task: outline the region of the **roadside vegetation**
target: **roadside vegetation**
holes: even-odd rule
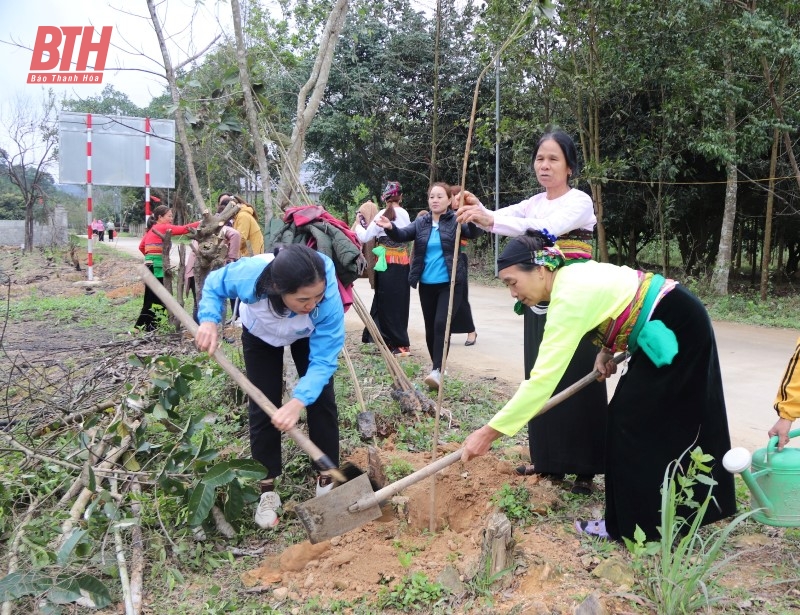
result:
[[[109,280],[109,287],[74,292],[64,253],[40,251],[23,259],[3,251],[4,329],[0,359],[4,372],[0,467],[1,602],[8,601],[12,612],[70,613],[76,604],[93,604],[106,613],[125,600],[142,600],[152,612],[168,614],[211,613],[367,613],[416,611],[423,613],[483,613],[491,611],[525,571],[518,562],[495,574],[477,569],[458,595],[426,571],[425,535],[408,530],[398,539],[396,556],[405,573],[357,599],[285,597],[246,591],[239,577],[265,557],[307,540],[305,530],[292,513],[293,506],[313,496],[313,476],[306,456],[291,444],[285,447],[285,473],[278,487],[285,506],[279,528],[265,533],[253,526],[251,505],[257,496],[253,485],[264,471],[248,459],[245,398],[209,357],[196,353],[188,338],[165,328],[151,335],[127,334],[141,300],[137,292],[125,295],[131,266],[101,250],[99,274]],[[702,611],[713,602],[713,613],[786,613],[796,602],[800,584],[792,556],[800,546],[800,530],[767,528],[746,519],[686,533],[681,519],[667,518],[672,533],[662,542],[619,545],[590,537],[580,538],[582,572],[583,599],[593,591],[616,596],[613,603],[632,613]],[[376,413],[378,431],[375,442],[384,454],[388,478],[395,481],[415,469],[408,460],[431,449],[433,417],[405,415],[390,395],[392,382],[374,347],[360,345],[354,336],[347,342],[369,410]],[[488,499],[522,533],[535,524],[537,533],[552,534],[555,545],[574,532],[574,519],[593,517],[602,507],[602,487],[587,499],[566,493],[543,505],[530,496],[538,488],[509,476]],[[441,420],[440,442],[455,445],[490,416],[505,393],[493,380],[448,378],[446,404],[453,421]],[[344,364],[336,376],[343,460],[365,447],[356,423],[360,407]],[[633,581],[620,598],[606,582],[588,573],[606,562],[623,567]],[[515,464],[523,437],[494,451],[499,462]],[[738,563],[717,570],[716,563],[742,560],[761,564],[754,579],[737,573]],[[675,490],[675,476],[665,476],[668,496],[675,500],[690,482]],[[423,366],[413,357],[402,364],[409,377],[418,376]],[[241,366],[240,346],[226,345],[226,353]],[[684,607],[660,610],[667,600],[683,600]],[[739,483],[741,510],[749,508],[747,493]],[[700,468],[709,461],[698,451],[693,458]],[[684,587],[683,598],[666,590]]]

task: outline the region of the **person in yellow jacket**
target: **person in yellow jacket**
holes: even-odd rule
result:
[[[795,419],[800,418],[800,338],[798,338],[797,345],[781,381],[774,403],[774,407],[780,418],[768,432],[769,437],[779,436],[778,450],[782,450],[789,440],[789,432]]]
[[[240,207],[239,212],[233,217],[233,228],[240,233],[241,238],[240,251],[240,257],[251,256],[264,253],[265,247],[264,237],[258,222],[256,212],[253,206],[246,202],[237,195],[230,195],[224,192],[219,199],[218,205],[224,208],[232,198]]]

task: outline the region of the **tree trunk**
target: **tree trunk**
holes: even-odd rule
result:
[[[350,0],[337,0],[330,14],[321,38],[318,54],[310,76],[298,93],[295,125],[292,132],[289,148],[285,153],[280,175],[278,195],[280,209],[284,210],[291,206],[302,189],[300,182],[300,169],[304,156],[304,144],[306,132],[317,111],[326,87],[337,41],[344,24]]]
[[[774,83],[771,77],[771,73],[766,56],[762,55],[761,61],[765,79],[767,86],[771,104],[778,120],[780,124],[786,125],[783,114],[782,105],[775,92]],[[794,154],[792,147],[791,137],[788,131],[783,131],[783,136],[784,144],[790,164],[795,176],[798,186],[800,186],[800,168]],[[783,62],[779,70],[780,82],[781,98],[783,98],[783,90],[784,80],[783,78],[785,62]]]
[[[722,296],[727,295],[729,275],[730,271],[733,233],[737,206],[737,166],[735,161],[736,151],[736,123],[735,102],[730,97],[726,102],[726,126],[729,151],[729,159],[726,163],[726,182],[725,205],[720,236],[720,242],[711,282],[711,289],[713,293]],[[726,81],[732,82],[733,79],[730,54],[726,54],[724,60]]]
[[[738,276],[742,270],[743,240],[743,232],[745,221],[746,220],[740,219],[738,225],[735,225],[737,239],[733,247],[734,253],[734,271]]]
[[[737,199],[737,167],[735,163],[729,161],[726,165],[727,180],[726,184],[725,205],[720,236],[720,242],[711,282],[711,289],[713,293],[722,296],[727,295],[729,275],[731,266],[732,244],[734,223],[736,215]]]
[[[264,227],[268,226],[273,214],[272,208],[271,185],[268,164],[264,147],[265,140],[258,125],[258,116],[252,91],[246,57],[246,50],[242,31],[241,14],[239,0],[231,0],[236,46],[236,57],[244,96],[245,110],[250,130],[252,142],[258,164],[265,207]]]
[[[32,193],[26,204],[26,209],[24,231],[24,246],[23,251],[31,254],[33,246],[33,238],[34,220],[33,209],[35,201],[35,197]]]
[[[157,36],[164,63],[165,70],[172,101],[176,108],[174,114],[178,139],[183,149],[193,197],[200,210],[205,209],[205,203],[199,183],[195,172],[193,156],[185,126],[183,113],[180,107],[181,102],[175,73],[166,44],[163,32],[154,5],[154,0],[147,0],[147,4],[150,14],[152,23]]]
[[[775,177],[777,165],[777,161],[778,147],[780,135],[779,131],[776,127],[773,132],[773,143],[771,152],[768,191],[765,216],[764,238],[762,254],[762,267],[760,285],[760,297],[762,301],[766,300],[768,288],[771,250],[772,223],[773,215]]]

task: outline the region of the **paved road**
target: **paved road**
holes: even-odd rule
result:
[[[714,326],[717,337],[733,444],[754,450],[767,444],[766,430],[776,421],[772,404],[778,384],[797,340],[800,330],[767,328],[715,321]],[[513,301],[505,289],[472,284],[470,288],[470,301],[478,333],[477,345],[470,347],[463,346],[466,335],[453,335],[448,365],[461,374],[492,376],[515,384],[522,378],[523,364],[522,318],[513,313]],[[412,290],[409,334],[414,355],[427,359],[423,323],[416,291]],[[356,281],[356,290],[366,306],[372,305],[372,293],[367,280]],[[129,253],[138,254],[138,239],[120,238],[115,246]],[[352,308],[346,315],[347,331],[359,331],[364,326]],[[610,393],[616,379],[611,380]]]

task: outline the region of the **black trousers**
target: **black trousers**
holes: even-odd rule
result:
[[[420,302],[424,320],[426,333],[426,343],[433,365],[433,369],[441,369],[445,340],[444,336],[447,318],[450,282],[435,284],[418,283]],[[457,282],[454,289],[453,314],[457,313],[463,299],[464,291],[464,284]]]
[[[193,308],[192,315],[195,323],[199,324],[198,315],[198,307],[196,288],[195,282],[195,278],[196,277],[192,276],[188,278],[187,290],[191,292],[193,300]]]
[[[149,286],[145,285],[144,293],[143,306],[139,316],[135,324],[135,328],[141,328],[147,331],[152,331],[156,329],[155,314],[153,310],[153,305],[158,305],[165,307],[161,301]],[[154,265],[150,262],[144,262],[152,274]],[[159,282],[163,283],[163,278],[157,278]]]
[[[247,377],[279,409],[282,405],[284,348],[270,345],[243,328],[242,345]],[[310,439],[338,466],[339,458],[339,439],[338,412],[335,399],[332,377],[322,390],[318,399],[307,407],[307,420]],[[273,479],[282,474],[281,432],[274,427],[268,415],[251,400],[249,404],[249,421],[251,452],[253,459],[263,464],[268,470],[268,478]],[[300,377],[306,374],[310,361],[309,338],[303,338],[291,344],[290,349]]]

